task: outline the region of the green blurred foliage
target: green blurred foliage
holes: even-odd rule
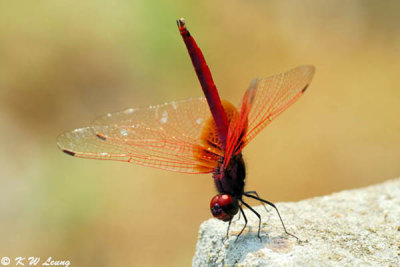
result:
[[[115,162],[101,162],[69,158],[56,148],[55,137],[63,131],[87,125],[98,115],[132,106],[144,106],[201,95],[201,91],[183,43],[175,25],[175,19],[185,15],[189,27],[205,55],[221,94],[236,104],[253,77],[265,77],[302,64],[314,64],[317,68],[316,75],[306,95],[253,141],[244,152],[248,168],[248,189],[255,189],[270,201],[292,201],[345,189],[363,186],[398,176],[400,172],[399,106],[400,95],[398,74],[400,67],[400,1],[259,1],[161,1],[44,1],[0,1],[0,164],[0,216],[1,256],[40,256],[71,260],[73,266],[188,266],[193,255],[199,223],[210,217],[208,203],[214,192],[212,178],[206,175],[195,176],[171,173]],[[296,235],[295,225],[286,222]]]

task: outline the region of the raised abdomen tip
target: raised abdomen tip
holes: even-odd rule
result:
[[[178,27],[180,30],[186,28],[185,25],[185,19],[183,18],[179,18],[181,19],[177,20],[177,23]]]

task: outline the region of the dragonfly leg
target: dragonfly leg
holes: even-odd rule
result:
[[[247,225],[248,220],[247,219],[245,214],[240,204],[239,208],[242,214],[245,221],[245,225],[244,226],[238,235],[235,241],[235,242],[237,241],[239,237],[242,233],[246,227]]]
[[[260,198],[257,192],[255,191],[248,191],[244,193],[248,194],[252,194],[259,198]],[[260,202],[263,206],[267,213],[269,212],[269,211],[266,206],[264,202],[260,201]]]
[[[257,235],[261,242],[260,232],[261,224],[261,218],[260,214],[256,212],[253,208],[242,200],[243,205],[244,205],[254,213],[258,217],[259,221],[258,233]]]
[[[226,239],[230,238],[229,237],[229,230],[232,222],[232,218],[229,222],[226,234]]]
[[[258,200],[267,204],[271,206],[276,210],[282,225],[286,234],[291,236],[297,239],[297,241],[300,241],[298,237],[293,234],[289,233],[286,228],[281,216],[277,207],[273,203],[258,197],[254,196],[250,194],[244,193],[245,196]]]
[[[239,221],[241,217],[241,213],[239,213],[237,221],[238,219]],[[242,206],[242,203],[240,203],[240,206]]]

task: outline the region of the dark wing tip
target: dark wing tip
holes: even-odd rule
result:
[[[307,89],[309,85],[308,83],[302,90],[301,92],[304,93]]]
[[[105,135],[104,135],[100,133],[96,133],[96,137],[97,137],[102,140],[105,141],[103,140],[107,140],[106,139]]]
[[[63,149],[62,150],[63,152],[69,155],[74,156],[75,156],[75,152],[69,150]]]

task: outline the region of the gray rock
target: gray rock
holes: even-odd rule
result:
[[[236,237],[244,224],[243,217],[239,220],[235,217],[232,223],[228,240],[226,237],[227,223],[213,219],[204,222],[200,227],[196,251],[192,264],[194,266],[400,266],[400,178],[380,184],[361,189],[344,191],[327,196],[313,198],[294,203],[276,203],[288,230],[299,237],[301,241],[297,243],[296,239],[285,234],[275,211],[270,208],[268,213],[260,206],[254,208],[262,215],[263,220],[261,232],[261,240],[257,238],[258,220],[249,210],[245,211],[249,221],[249,226],[235,243]]]

